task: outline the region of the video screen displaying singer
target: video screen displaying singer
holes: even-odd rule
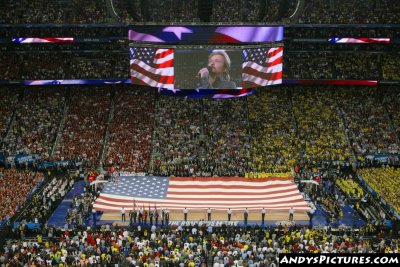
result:
[[[242,50],[223,50],[219,49],[205,50],[179,50],[175,49],[175,88],[184,89],[241,89],[242,75],[241,71],[242,63]]]

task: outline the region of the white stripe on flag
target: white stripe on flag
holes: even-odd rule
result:
[[[288,210],[293,207],[297,210],[304,211],[309,211],[310,209],[308,206],[300,203],[299,204],[295,203],[295,204],[276,206],[278,205],[268,205],[260,204],[254,205],[250,207],[245,205],[241,206],[235,206],[230,208],[233,210],[238,210],[243,211],[246,207],[249,210],[259,210],[263,208],[270,210]],[[222,206],[209,206],[193,207],[189,205],[182,204],[178,206],[169,206],[171,205],[166,206],[162,205],[162,208],[166,208],[172,210],[181,210],[186,207],[190,209],[202,209],[204,210],[208,208],[212,208],[214,210],[222,210],[226,211],[228,209],[226,205]],[[120,211],[122,206],[114,207],[106,205],[99,203],[94,204],[94,208],[99,211]],[[132,205],[130,206],[124,206],[127,211],[132,209]],[[151,206],[154,202],[150,202]]]
[[[145,83],[153,87],[163,88],[172,89],[174,88],[174,84],[168,84],[160,83],[151,79],[151,78],[133,70],[132,69],[132,73],[137,73],[133,75],[134,77],[139,79],[143,81]]]
[[[174,69],[173,67],[163,68],[155,68],[151,67],[140,60],[136,59],[132,60],[131,59],[131,64],[137,65],[149,72],[150,72],[157,75],[164,76],[174,76]]]
[[[174,59],[174,54],[172,54],[174,53],[170,54],[162,58],[155,58],[154,61],[155,64],[160,64]]]
[[[282,63],[275,65],[271,67],[264,67],[259,65],[259,64],[249,61],[242,64],[242,68],[249,67],[260,72],[265,73],[277,73],[282,71]]]
[[[267,62],[270,63],[268,62],[272,62],[279,58],[282,58],[283,56],[283,51],[280,52],[274,56],[270,57],[269,56]]]
[[[258,77],[244,73],[242,75],[243,81],[250,82],[257,84],[261,86],[266,86],[271,85],[280,84],[282,83],[282,79],[271,80],[267,80],[263,78]]]

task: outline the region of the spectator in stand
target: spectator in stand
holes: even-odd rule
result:
[[[19,65],[22,60],[21,61],[21,56],[15,53],[0,53],[0,80],[19,80],[20,78],[20,69]]]
[[[266,22],[275,23],[283,20],[293,14],[296,8],[297,1],[287,1],[283,2],[278,0],[269,0],[264,7],[262,1],[255,0],[245,1],[238,1],[240,0],[230,1],[225,0],[223,1],[214,2],[213,12],[211,17],[211,21],[218,22],[244,23],[249,22]]]
[[[1,145],[6,134],[7,128],[9,124],[13,114],[15,106],[17,105],[18,95],[18,90],[15,90],[15,88],[9,88],[5,87],[7,88],[1,88],[0,91],[1,98],[0,99],[0,145]]]
[[[0,14],[0,23],[23,24],[29,24],[52,23],[56,24],[67,23],[94,23],[107,22],[108,14],[106,10],[105,0],[97,1],[92,0],[86,1],[75,0],[68,3],[68,5],[65,3],[55,1],[49,2],[41,0],[33,1],[23,0],[18,2],[6,0],[5,6]]]
[[[31,154],[38,153],[44,158],[48,158],[50,154],[56,138],[58,128],[61,120],[65,98],[65,90],[62,88],[58,89],[50,88],[30,88],[25,90],[23,99],[16,110],[15,122],[9,132],[7,138],[6,148],[11,154],[26,153]]]
[[[337,79],[361,79],[376,80],[380,79],[380,75],[377,66],[380,63],[378,55],[370,54],[359,52],[354,52],[350,53],[346,53],[336,54],[334,61],[335,68],[337,75]]]
[[[34,172],[26,170],[27,171],[19,171],[15,169],[6,169],[0,168],[0,171],[2,179],[0,179],[0,221],[6,218],[10,218],[14,216],[19,209],[26,205],[25,201],[29,194],[33,189],[44,177],[42,173]]]
[[[112,165],[116,166],[123,171],[138,173],[142,172],[146,173],[149,169],[150,158],[152,143],[152,135],[154,123],[154,91],[135,89],[122,89],[116,91],[114,114],[112,122],[109,129],[110,135],[108,141],[108,145],[104,165]]]
[[[307,23],[330,24],[334,23],[343,24],[372,23],[370,24],[385,23],[399,23],[399,18],[396,14],[396,7],[392,1],[388,0],[376,1],[371,0],[365,1],[359,0],[348,2],[350,1],[335,1],[314,0],[310,1],[307,1],[306,5],[298,21],[300,23]]]
[[[396,71],[400,69],[400,56],[395,54],[390,54],[386,55],[383,55],[382,69],[383,75],[384,80],[400,80],[400,75],[398,71]]]
[[[67,71],[71,61],[71,54],[67,55],[56,50],[44,54],[42,53],[34,53],[24,54],[22,60],[24,60],[20,63],[22,66],[22,71],[20,79],[35,80],[47,79],[60,80],[68,78],[67,75]]]
[[[71,89],[70,103],[62,132],[62,137],[55,153],[55,159],[83,160],[86,166],[95,166],[99,163],[100,155],[102,149],[107,122],[109,114],[110,98],[110,90],[102,88],[78,88]]]
[[[238,0],[230,1],[226,0],[222,0],[214,3],[215,5],[213,9],[213,11],[211,19],[212,21],[227,22],[241,22],[242,20],[241,7],[241,2],[243,2]]]
[[[290,110],[290,100],[286,90],[278,89],[276,90],[264,90],[256,91],[256,94],[248,98],[249,116],[252,139],[252,161],[249,170],[254,174],[250,174],[250,177],[258,176],[255,173],[275,173],[290,172],[295,165],[299,157],[298,153],[300,149],[299,143],[296,138],[295,128],[293,124],[294,118]]]
[[[71,59],[71,71],[70,73],[71,79],[102,79],[109,78],[113,79],[124,78],[128,78],[129,73],[128,69],[129,63],[129,57],[124,53],[119,50],[115,51],[111,50],[106,53],[102,52],[96,52],[80,54],[75,54]]]
[[[4,8],[0,12],[0,23],[21,24],[50,23],[60,24],[65,23],[106,23],[116,19],[124,23],[130,23],[134,21],[173,22],[189,22],[198,21],[197,14],[199,0],[178,1],[174,0],[156,0],[149,2],[138,1],[128,4],[121,0],[112,0],[113,13],[111,17],[105,0],[98,1],[92,0],[86,1],[76,0],[65,3],[56,1],[49,3],[43,0],[31,1],[26,0],[18,1],[5,0],[2,4]],[[232,1],[220,0],[213,3],[211,22],[268,22],[273,23],[280,22],[291,17],[295,12],[300,13],[297,23],[306,23],[329,24],[333,23],[344,24],[368,23],[375,24],[398,24],[399,20],[395,1],[386,0],[378,1],[369,0],[341,1],[308,0],[304,8],[298,8],[296,0],[287,1],[269,0],[267,5],[262,6],[262,1],[256,0],[242,1],[236,0]]]
[[[177,1],[175,0],[154,0],[154,1],[143,3],[141,8],[148,9],[148,14],[144,16],[144,21],[167,22],[192,22],[196,20],[197,14],[197,8],[198,0]]]
[[[312,229],[305,227],[280,228],[238,227],[227,226],[217,227],[210,227],[211,232],[207,233],[206,226],[183,226],[181,231],[168,228],[163,229],[157,228],[151,231],[150,226],[137,229],[127,229],[107,226],[97,229],[87,229],[53,230],[54,238],[45,243],[32,242],[26,245],[18,239],[11,240],[0,254],[0,264],[29,264],[44,265],[46,261],[51,265],[101,265],[138,266],[143,264],[164,266],[171,265],[205,266],[210,258],[214,266],[218,265],[257,266],[269,266],[276,265],[277,254],[284,253],[386,253],[394,253],[398,251],[399,240],[391,236],[382,237],[371,225],[360,229],[360,236],[354,237],[352,230]],[[364,235],[373,236],[366,243]],[[192,233],[198,229],[198,235]],[[52,227],[46,231],[51,232]]]
[[[239,98],[235,99],[227,99],[223,100],[207,99],[203,99],[204,109],[203,115],[204,121],[204,132],[205,138],[203,142],[205,153],[201,164],[207,176],[234,176],[238,176],[243,177],[246,172],[250,158],[250,142],[249,129],[245,99]]]
[[[382,99],[383,106],[387,111],[390,119],[397,134],[399,137],[400,131],[400,91],[398,87],[396,86],[392,86],[387,88],[383,91],[383,101]],[[396,154],[400,153],[400,150],[398,146],[393,146],[389,148],[389,152],[395,154]]]
[[[337,111],[337,107],[335,101],[334,94],[330,91],[307,88],[303,90],[294,90],[292,95],[293,111],[297,121],[298,137],[302,149],[305,153],[301,160],[302,165],[309,169],[321,166],[324,162],[345,161],[349,161],[350,155],[350,150],[345,140],[344,131],[340,125],[340,119]]]
[[[107,10],[105,0],[90,0],[82,2],[81,0],[73,0],[72,2],[73,8],[73,12],[72,16],[73,20],[72,23],[76,23],[80,24],[85,23],[97,23],[106,22],[109,16]]]
[[[202,176],[200,167],[199,154],[199,150],[201,142],[200,138],[201,116],[201,104],[199,100],[193,99],[187,99],[173,98],[165,96],[160,96],[156,102],[156,112],[155,110],[156,127],[153,134],[154,136],[152,173],[156,175],[195,176],[193,175]]]
[[[289,55],[284,58],[285,62],[284,66],[288,70],[283,74],[290,75],[288,78],[301,79],[333,79],[333,73],[331,65],[332,61],[332,58],[327,58],[325,52],[319,52],[313,51],[313,53],[291,53],[288,48]]]
[[[367,168],[359,170],[359,173],[364,181],[366,181],[371,188],[375,190],[381,197],[399,213],[400,211],[400,179],[399,181],[400,170],[396,168],[392,167],[386,167],[382,168]]]
[[[352,147],[357,154],[360,161],[364,161],[364,156],[371,153],[388,153],[394,148],[398,148],[399,144],[398,145],[396,135],[391,126],[387,114],[382,105],[381,101],[378,97],[375,92],[367,88],[364,90],[360,88],[349,90],[338,90],[338,97],[337,101],[343,112],[346,130],[348,134]]]

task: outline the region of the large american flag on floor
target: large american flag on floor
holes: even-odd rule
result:
[[[150,205],[170,209],[182,209],[186,207],[192,210],[211,208],[217,210],[226,210],[230,208],[234,210],[242,210],[246,208],[253,210],[264,208],[268,210],[287,210],[293,207],[297,210],[307,211],[310,209],[300,193],[292,178],[282,178],[252,179],[229,177],[198,177],[194,178],[180,177],[144,177],[122,176],[119,183],[107,183],[100,195],[96,200],[94,206],[96,210],[105,211],[120,211],[123,206],[127,211],[133,208],[134,203],[139,207]]]
[[[130,62],[131,80],[133,84],[146,85],[158,88],[163,88],[174,89],[174,49],[162,49],[146,47],[137,47],[135,48],[130,48]]]
[[[244,49],[243,52],[242,77],[242,88],[250,88],[278,84],[282,84],[282,67],[283,51],[283,47],[276,47],[274,48],[258,48]]]

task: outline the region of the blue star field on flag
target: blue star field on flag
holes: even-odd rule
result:
[[[132,59],[140,59],[140,60],[148,65],[152,65],[154,60],[154,55],[156,51],[156,48],[151,48],[145,47],[143,48],[130,48],[131,54],[130,52],[131,58]]]
[[[253,48],[251,49],[244,49],[243,52],[243,60],[244,62],[251,61],[258,64],[259,65],[265,65],[266,59],[268,53],[268,49],[270,48],[259,48],[255,49]]]
[[[120,182],[110,182],[106,184],[102,192],[106,194],[111,194],[119,196],[124,196],[142,198],[151,198],[162,199],[167,197],[167,193],[169,184],[169,180],[168,177],[142,177],[132,176],[130,177],[120,177]]]

